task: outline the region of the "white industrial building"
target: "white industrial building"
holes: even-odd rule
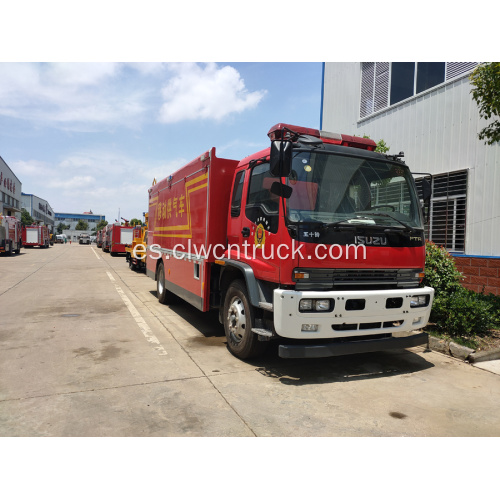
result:
[[[55,221],[55,217],[53,209],[47,201],[33,194],[22,193],[22,208],[26,209],[30,216],[34,219],[35,223],[48,226],[52,234]]]
[[[0,156],[0,214],[17,217],[19,220],[21,217],[21,196],[22,184],[10,168]]]
[[[323,130],[361,136],[367,135],[377,142],[383,139],[390,148],[390,154],[396,154],[404,150],[404,160],[413,172],[427,172],[433,175],[433,193],[427,238],[444,246],[456,257],[461,270],[472,266],[466,272],[469,287],[478,291],[484,284],[487,292],[500,293],[500,275],[494,276],[491,269],[500,267],[500,145],[486,145],[477,135],[488,122],[480,118],[476,102],[472,98],[469,76],[478,63],[434,62],[430,63],[348,62],[347,63],[324,63],[321,126]],[[484,273],[480,280],[482,268],[491,270]]]

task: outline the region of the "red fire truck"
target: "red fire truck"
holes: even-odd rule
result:
[[[229,351],[243,359],[258,355],[271,340],[279,343],[279,356],[287,358],[320,357],[412,347],[427,343],[427,334],[414,332],[427,324],[435,290],[421,286],[425,262],[425,243],[422,208],[413,177],[400,155],[387,155],[375,152],[376,145],[372,140],[279,123],[269,131],[270,147],[240,161],[217,158],[214,147],[149,189],[149,223],[146,274],[157,282],[157,297],[164,304],[177,295],[204,312],[216,307],[225,330]],[[423,190],[430,199],[430,189],[427,183]]]
[[[103,230],[98,230],[96,234],[96,242],[97,248],[101,248],[102,246],[102,244]]]
[[[101,248],[103,252],[109,252],[110,237],[112,226],[113,225],[109,224],[107,226],[102,229],[102,244]]]
[[[22,245],[22,232],[21,223],[17,218],[10,216],[4,216],[0,214],[0,253],[5,253],[11,256],[13,252],[19,255]]]
[[[127,224],[124,226],[118,223],[109,224],[104,230],[102,249],[109,252],[112,256],[116,256],[119,252],[125,254],[126,250],[126,246],[131,244],[133,240],[133,227]]]
[[[22,236],[23,246],[27,247],[31,247],[38,246],[41,248],[48,248],[50,244],[49,228],[46,226],[31,225],[23,227],[22,232]]]

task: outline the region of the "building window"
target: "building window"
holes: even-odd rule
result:
[[[426,234],[427,238],[437,244],[445,247],[448,251],[459,252],[465,252],[466,203],[467,199],[467,186],[468,170],[462,170],[433,176],[432,183],[432,195],[430,207],[430,219],[428,224],[426,224]],[[421,180],[415,179],[420,196],[421,194]]]
[[[424,91],[436,86],[445,81],[445,62],[424,62],[422,63],[417,63],[416,93],[424,92]]]
[[[414,95],[415,67],[415,63],[404,63],[392,63],[391,67],[390,86],[390,105],[394,104]]]
[[[471,71],[479,63],[475,62],[456,63],[452,62],[399,62],[395,63],[383,62],[370,62],[361,64],[361,85],[360,118],[363,118],[435,87],[445,82]]]

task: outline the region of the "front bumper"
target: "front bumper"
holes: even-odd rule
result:
[[[276,289],[274,293],[273,302],[274,328],[279,336],[292,339],[333,339],[362,336],[389,334],[397,336],[425,327],[429,319],[435,289],[428,287],[419,288],[392,290],[320,291],[303,291]],[[334,309],[330,312],[304,312],[299,310],[299,304],[302,299],[329,299],[334,302]],[[414,295],[429,295],[428,305],[419,307],[411,307],[410,302]]]
[[[337,356],[362,353],[383,351],[408,348],[426,344],[428,343],[428,333],[418,333],[404,337],[394,337],[370,340],[352,340],[345,342],[339,342],[331,341],[327,343],[300,345],[279,345],[279,356],[283,358],[316,358]]]

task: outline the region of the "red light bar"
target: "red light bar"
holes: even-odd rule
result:
[[[267,134],[271,140],[281,140],[279,139],[291,140],[293,133],[300,135],[308,135],[319,138],[325,143],[357,148],[374,151],[376,147],[376,143],[370,139],[347,135],[322,131],[315,129],[280,123],[272,127]]]
[[[308,135],[320,138],[319,130],[305,127],[301,127],[287,124],[279,123],[271,128],[268,133],[268,137],[272,140],[277,140],[281,139],[290,140],[291,138],[291,134],[287,129],[291,130],[291,131],[300,135]]]

